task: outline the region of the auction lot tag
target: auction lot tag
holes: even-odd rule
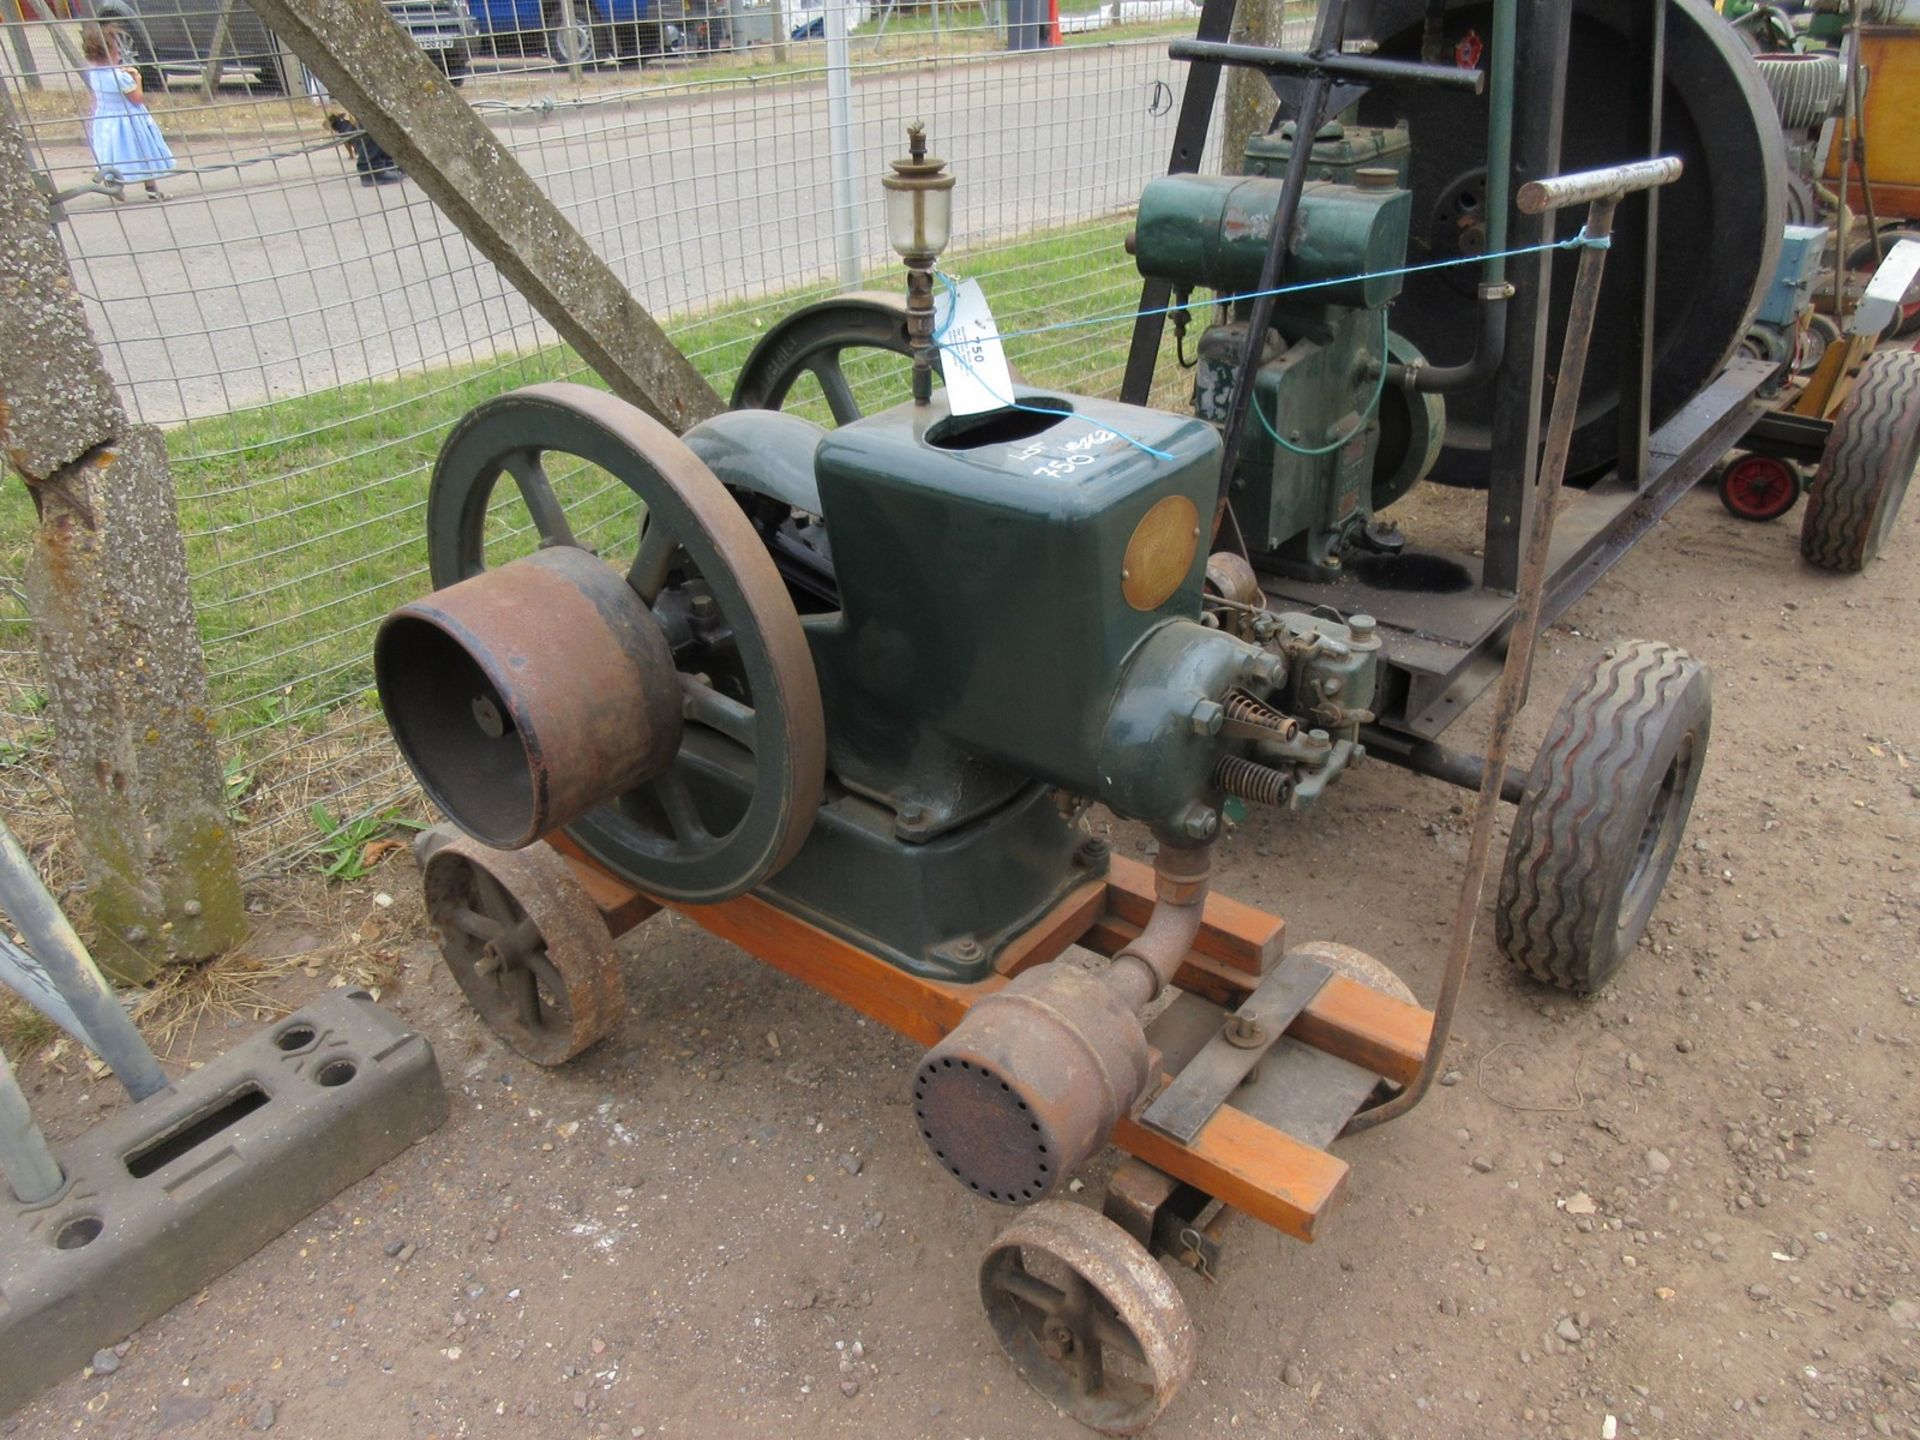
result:
[[[1007,407],[1013,400],[1013,386],[998,328],[978,281],[969,279],[935,296],[935,332],[939,339],[943,377],[948,396],[949,411],[954,415],[972,415]]]

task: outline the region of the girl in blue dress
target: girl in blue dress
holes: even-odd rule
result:
[[[157,178],[172,171],[176,161],[146,106],[138,70],[119,66],[118,35],[91,22],[82,29],[82,51],[88,63],[84,74],[95,101],[89,125],[89,138],[99,172],[106,182],[117,185],[142,180],[149,200],[162,200]]]

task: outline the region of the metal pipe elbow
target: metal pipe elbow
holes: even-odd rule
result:
[[[1155,861],[1156,903],[1141,934],[1126,945],[1114,956],[1112,982],[1136,1010],[1160,995],[1192,948],[1200,930],[1205,902],[1210,887],[1211,845],[1178,848],[1163,841]]]

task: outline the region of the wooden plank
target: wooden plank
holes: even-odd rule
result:
[[[995,964],[995,971],[1010,978],[1024,970],[1055,959],[1065,950],[1079,941],[1104,912],[1107,901],[1107,886],[1104,880],[1093,879],[1076,888],[1046,914],[1004,947]]]
[[[1264,975],[1276,964],[1285,947],[1285,920],[1225,896],[1210,892],[1204,906],[1201,932],[1194,948],[1201,954],[1256,977]],[[1111,857],[1108,879],[1108,909],[1113,916],[1137,927],[1144,927],[1155,903],[1155,877],[1151,867],[1117,854]]]
[[[611,874],[590,858],[566,835],[557,833],[544,842],[561,855],[599,910],[613,935],[618,938],[661,911],[660,904],[623,880]]]
[[[692,922],[768,964],[922,1044],[933,1045],[963,1018],[969,1006],[1007,983],[997,972],[977,985],[959,986],[917,977],[751,894],[717,905],[675,907]],[[1308,1146],[1232,1107],[1223,1107],[1189,1146],[1154,1133],[1129,1116],[1121,1120],[1109,1139],[1117,1147],[1291,1235],[1310,1241],[1343,1198],[1349,1168],[1339,1158]],[[1068,932],[1092,902],[1078,889],[1037,924],[1036,954]],[[571,859],[583,883],[613,898],[621,883],[584,858],[567,842],[555,846]],[[1195,957],[1239,981],[1244,976],[1212,957]],[[1322,992],[1344,984],[1337,975]]]
[[[916,1040],[931,1045],[960,1021],[969,1005],[1005,984],[997,975],[976,986],[955,986],[915,977],[751,894],[721,905],[682,908],[682,913],[706,930],[745,949],[767,963]],[[1221,1109],[1191,1145],[1184,1146],[1148,1130],[1132,1118],[1123,1118],[1109,1137],[1114,1145],[1295,1237],[1310,1241],[1344,1197],[1347,1164],[1229,1107]]]
[[[1295,1038],[1404,1086],[1418,1071],[1431,1030],[1432,1016],[1418,1005],[1410,1005],[1343,976],[1334,975],[1287,1032]],[[1187,957],[1173,979],[1176,987],[1228,1007],[1237,1006],[1252,990],[1257,980],[1195,951]],[[1113,955],[1140,933],[1138,928],[1108,916],[1092,928],[1079,943],[1099,953]]]
[[[1148,1129],[1133,1118],[1123,1118],[1112,1133],[1113,1145],[1284,1232],[1309,1243],[1344,1200],[1349,1166],[1338,1157],[1306,1145],[1230,1106],[1220,1110],[1190,1145],[1184,1145]]]
[[[766,963],[920,1043],[932,1046],[958,1023],[971,1003],[1002,987],[1006,980],[995,974],[972,986],[953,985],[916,976],[751,894],[718,905],[677,907],[680,913],[704,929],[743,948]]]
[[[1205,997],[1225,1006],[1235,1006],[1258,984],[1260,977],[1203,954],[1196,949],[1187,956],[1174,977],[1176,987]],[[1078,943],[1097,953],[1112,956],[1141,934],[1141,927],[1121,921],[1109,913],[1082,936]]]
[[[1334,976],[1287,1033],[1297,1039],[1404,1086],[1419,1070],[1431,1034],[1432,1014],[1344,976]]]

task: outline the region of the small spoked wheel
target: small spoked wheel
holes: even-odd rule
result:
[[[1197,1347],[1184,1303],[1163,1269],[1138,1242],[1110,1221],[1081,1206],[1053,1199],[1034,1205],[1004,1229],[982,1259],[980,1293],[996,1337],[1032,1387],[1067,1416],[1105,1434],[1126,1435],[1142,1432],[1165,1408],[1192,1372]]]
[[[1768,522],[1779,518],[1791,510],[1800,497],[1801,487],[1799,471],[1791,462],[1776,457],[1747,453],[1736,453],[1728,458],[1719,471],[1716,488],[1723,507],[1735,517],[1752,522]]]
[[[862,393],[887,391],[894,401],[907,397],[907,366],[886,356],[911,358],[904,299],[897,295],[877,292],[853,292],[803,308],[777,322],[756,345],[741,368],[731,400],[732,409],[806,410],[819,404],[802,382],[816,383],[828,414],[809,414],[807,418],[842,426],[863,417]]]
[[[571,1058],[608,1034],[624,1015],[626,1000],[612,938],[599,912],[562,859],[544,844],[517,851],[498,851],[463,836],[440,847],[426,864],[425,883],[426,914],[440,939],[443,957],[469,1003],[504,1042],[533,1063],[553,1067]]]
[[[1513,823],[1495,915],[1497,944],[1508,959],[1542,981],[1586,995],[1605,987],[1638,943],[1675,861],[1703,768],[1711,724],[1710,672],[1685,652],[1659,641],[1624,642],[1571,689],[1535,759]]]

